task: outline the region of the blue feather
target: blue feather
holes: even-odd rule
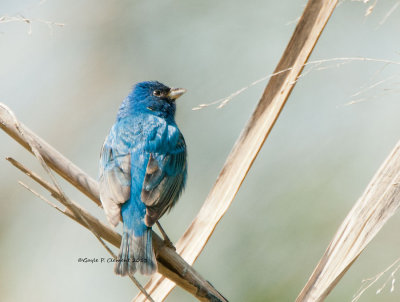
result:
[[[186,146],[184,139],[174,119],[176,109],[175,100],[185,91],[170,88],[158,82],[142,82],[135,85],[132,91],[122,103],[118,112],[116,121],[106,139],[102,149],[100,163],[100,196],[107,218],[115,227],[121,218],[124,225],[121,246],[118,261],[115,266],[115,272],[120,275],[132,274],[138,271],[143,274],[151,274],[155,272],[157,267],[151,240],[151,227],[163,214],[175,205],[185,185],[187,175]]]

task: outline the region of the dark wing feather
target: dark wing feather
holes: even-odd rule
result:
[[[179,132],[179,137],[175,146],[165,154],[151,153],[149,159],[143,184],[141,195],[142,202],[147,206],[145,221],[146,225],[149,226],[153,225],[166,211],[171,209],[178,199],[184,187],[185,183],[187,170],[186,163],[186,145],[183,137]]]

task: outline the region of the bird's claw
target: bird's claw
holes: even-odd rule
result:
[[[176,251],[176,248],[169,238],[164,238],[164,245],[167,247],[172,249]]]

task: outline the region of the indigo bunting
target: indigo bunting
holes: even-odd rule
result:
[[[174,206],[183,190],[187,176],[186,147],[185,141],[175,121],[176,101],[186,90],[181,88],[170,88],[156,81],[149,81],[136,84],[129,95],[122,103],[119,109],[116,120],[104,142],[101,152],[100,165],[100,198],[108,220],[113,226],[117,226],[121,218],[123,223],[123,232],[119,255],[114,268],[115,273],[119,275],[133,274],[137,271],[147,275],[153,274],[157,269],[157,265],[152,245],[152,226],[163,214]]]

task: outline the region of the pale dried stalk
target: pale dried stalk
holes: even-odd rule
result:
[[[336,285],[364,249],[398,208],[400,204],[400,141],[398,143],[375,175],[363,194],[353,207],[341,225],[307,283],[301,292],[296,301],[299,302],[323,301],[330,292]]]
[[[210,192],[200,211],[190,226],[176,244],[177,251],[189,264],[193,264],[202,251],[220,219],[224,215],[234,198],[264,142],[276,121],[300,74],[319,37],[336,5],[337,0],[310,0],[303,13],[288,45],[278,65],[275,70],[274,74],[287,69],[288,71],[280,73],[270,79],[262,97],[248,123],[234,146],[221,171],[216,182]],[[174,287],[174,283],[160,275],[156,273],[145,287],[156,301],[162,301]],[[145,297],[139,293],[134,301],[143,301]]]
[[[114,253],[103,240],[97,231],[95,226],[91,225],[90,221],[85,218],[86,215],[81,215],[81,209],[71,200],[65,194],[41,155],[37,148],[36,142],[29,137],[26,137],[14,115],[12,114],[15,127],[19,130],[20,134],[28,143],[34,155],[39,161],[46,172],[51,179],[53,184],[50,184],[42,180],[34,173],[25,168],[22,164],[11,158],[7,158],[13,165],[22,170],[29,176],[35,180],[44,187],[58,200],[70,211],[79,223],[91,231],[96,238],[107,251],[114,259],[118,259]],[[147,301],[154,302],[154,301],[139,282],[132,274],[128,274],[129,277],[138,288],[146,297]],[[19,183],[34,194],[51,205],[44,197],[21,182]]]
[[[66,213],[68,209],[63,210],[60,208],[58,206],[47,199],[45,197],[34,190],[26,184],[21,181],[18,181],[19,184],[33,194],[42,200],[47,204],[49,205],[61,213],[65,215],[67,215]]]
[[[30,170],[20,163],[13,158],[7,157],[6,159],[14,166],[25,174],[31,178],[48,191],[51,195],[67,208],[61,212],[78,223],[87,228],[87,226],[83,220],[71,210],[69,208],[70,205],[66,204],[64,200],[60,195],[56,187],[44,180],[38,175],[34,172]],[[116,232],[93,216],[75,202],[71,200],[76,212],[79,212],[80,216],[84,217],[88,223],[94,230],[96,233],[100,234],[102,238],[117,247],[119,247],[121,240],[121,236]]]
[[[99,196],[98,183],[91,178],[89,176],[25,126],[18,122],[11,110],[5,105],[0,103],[0,127],[8,134],[23,146],[30,152],[32,151],[26,138],[27,135],[34,144],[37,150],[47,165],[56,172],[95,202],[100,206]],[[211,284],[202,277],[189,265],[172,249],[165,246],[162,239],[153,231],[153,244],[156,252],[159,272],[175,282],[194,296],[201,301],[227,301]],[[90,227],[97,231],[99,227],[98,234],[103,238],[118,247],[120,244],[120,236],[118,235],[117,243],[114,238],[110,239],[108,227],[104,228],[96,218],[86,212],[79,211],[79,214],[83,216],[89,223]],[[59,190],[55,187],[47,183],[44,187],[52,193],[54,197],[58,194]],[[32,172],[27,170],[29,176],[36,175]],[[72,212],[74,218],[79,220],[76,215]],[[37,181],[43,186],[44,181]],[[83,226],[88,227],[87,225],[79,221]],[[26,135],[22,135],[21,131]],[[76,203],[75,206],[79,207]]]
[[[38,147],[38,150],[46,163],[51,169],[61,176],[98,205],[101,206],[101,203],[99,199],[99,190],[98,183],[90,177],[86,175],[86,173],[70,161],[46,142],[35,134],[21,123],[20,122],[20,127],[28,137],[31,137],[36,143]],[[15,118],[11,110],[4,104],[0,103],[0,127],[9,135],[31,153],[33,153],[28,143],[15,125],[14,120]]]

